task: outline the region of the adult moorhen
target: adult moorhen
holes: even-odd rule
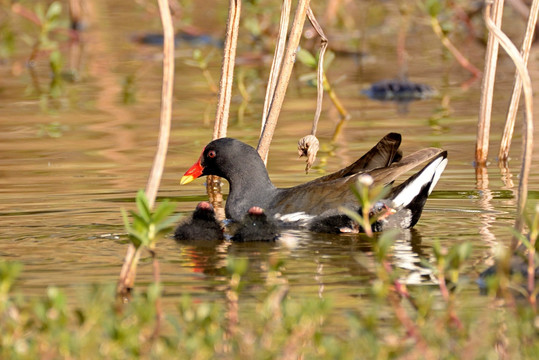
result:
[[[426,161],[438,164],[435,177],[431,176],[426,182],[430,181],[429,192],[431,191],[445,166],[447,153],[438,148],[426,148],[403,157],[399,149],[401,138],[400,134],[390,133],[380,140],[376,145],[357,161],[347,167],[336,172],[290,188],[276,188],[271,181],[264,164],[257,151],[249,145],[232,138],[223,138],[212,141],[204,149],[199,159],[183,176],[180,183],[186,184],[203,175],[216,175],[227,179],[230,185],[230,191],[225,208],[226,217],[239,222],[251,207],[256,206],[266,209],[268,215],[283,219],[286,214],[289,220],[291,214],[302,215],[309,219],[334,211],[341,206],[357,210],[357,201],[350,188],[362,174],[369,174],[373,179],[374,185],[389,185],[400,175]],[[404,198],[408,195],[404,192],[396,195],[397,199]],[[406,185],[402,190],[409,190]],[[420,191],[414,187],[410,190]]]
[[[203,240],[207,241],[218,240],[223,240],[224,236],[223,229],[216,218],[213,206],[208,202],[200,202],[193,213],[191,218],[179,225],[176,229],[174,235],[175,240],[180,241],[184,241]]]
[[[447,152],[442,152],[419,172],[414,175],[398,186],[392,188],[386,198],[375,203],[369,211],[369,216],[371,219],[376,218],[371,225],[372,232],[380,232],[388,229],[395,228],[407,229],[412,227],[416,224],[420,217],[424,206],[428,197],[434,188],[447,163]],[[337,210],[332,210],[308,220],[307,225],[310,230],[315,232],[332,233],[351,233],[364,232],[361,226],[347,216],[341,213]],[[356,206],[357,212],[362,214],[362,209]]]
[[[275,241],[279,236],[279,229],[276,222],[272,217],[268,217],[262,208],[258,207],[252,207],[245,216],[235,233],[231,239],[237,242],[268,241]]]

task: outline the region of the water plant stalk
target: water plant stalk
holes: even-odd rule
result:
[[[497,63],[499,42],[491,30],[488,35],[487,48],[485,58],[484,73],[481,91],[480,108],[478,121],[476,147],[476,152],[475,156],[476,166],[485,166],[487,162],[492,105],[494,85]],[[485,9],[485,19],[493,19],[494,24],[500,28],[503,12],[504,0],[497,0],[493,11],[491,11],[490,3]]]
[[[291,7],[291,0],[283,0],[283,5],[282,5],[279,29],[277,43],[274,54],[271,67],[268,83],[266,88],[266,92],[261,123],[261,130],[260,137],[264,133],[265,126],[275,93],[277,82],[279,76],[284,55]],[[267,161],[267,156],[262,158],[266,164]]]
[[[147,184],[145,193],[149,203],[149,207],[153,208],[163,172],[168,146],[170,132],[174,75],[174,30],[168,2],[168,0],[158,0],[164,35],[163,60],[163,78],[161,100],[160,123],[160,127],[157,150]],[[141,247],[137,248],[132,244],[129,244],[117,287],[117,294],[125,298],[133,287],[136,275],[136,271],[138,260],[140,256]]]
[[[522,162],[519,183],[517,202],[517,214],[515,224],[515,231],[522,232],[524,212],[527,199],[527,195],[528,181],[531,165],[533,145],[533,104],[531,79],[527,70],[526,65],[518,50],[511,41],[487,15],[490,10],[491,4],[487,3],[485,11],[485,22],[490,31],[498,40],[500,44],[511,58],[515,65],[523,82],[523,87],[525,103],[525,111],[526,115],[523,124]]]
[[[213,139],[225,137],[227,132],[229,114],[232,91],[233,79],[239,29],[239,24],[241,12],[241,0],[230,0],[223,56],[218,102],[213,133]],[[222,220],[225,216],[223,206],[223,198],[221,190],[221,182],[219,177],[211,175],[207,180],[207,191],[210,201],[215,208],[217,217]]]
[[[522,80],[517,69],[515,76],[515,80],[510,104],[500,146],[498,157],[499,162],[506,162],[509,156],[509,152],[511,144],[518,107],[521,95],[522,85]],[[528,62],[530,50],[534,39],[534,34],[538,18],[539,10],[539,0],[534,0],[530,9],[526,32],[524,38],[521,48],[521,55],[526,66]]]
[[[230,0],[223,56],[220,84],[219,89],[218,102],[213,133],[213,139],[221,138],[226,136],[232,90],[234,70],[237,45],[237,40],[239,29],[239,24],[241,12],[241,0]]]
[[[298,47],[303,29],[304,24],[309,6],[310,0],[299,0],[296,10],[286,49],[282,66],[276,86],[275,93],[268,110],[268,116],[258,143],[257,149],[262,159],[267,159],[270,144],[274,133],[278,118],[284,99],[295,60]]]

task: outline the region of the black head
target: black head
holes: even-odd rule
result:
[[[199,176],[210,175],[216,175],[224,178],[230,181],[232,176],[249,177],[256,173],[266,173],[264,164],[257,151],[252,147],[238,140],[230,138],[222,138],[210,142],[204,149],[199,159],[184,175],[181,180],[181,184],[185,184],[190,182]]]

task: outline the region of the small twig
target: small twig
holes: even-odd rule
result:
[[[314,28],[317,32],[321,39],[321,46],[319,54],[318,64],[317,69],[317,105],[312,128],[311,133],[314,136],[316,136],[317,126],[321,113],[323,97],[324,89],[323,82],[324,84],[324,56],[328,46],[328,39],[323,31],[314,14],[310,5],[306,13],[310,22]]]
[[[516,70],[515,77],[515,81],[512,96],[505,126],[499,152],[498,159],[501,163],[507,161],[511,144],[518,107],[521,94],[522,84],[522,80]],[[534,39],[534,33],[538,19],[539,7],[539,0],[534,0],[531,7],[527,25],[527,29],[525,34],[520,53],[526,66],[528,62],[530,50]]]
[[[493,93],[498,54],[498,41],[492,32],[489,32],[487,46],[487,50],[485,56],[485,64],[484,75],[482,85],[477,133],[476,153],[475,156],[477,166],[482,166],[486,165],[488,153],[490,125],[491,117]],[[504,0],[498,0],[492,14],[490,5],[485,8],[485,19],[494,19],[494,22],[498,28],[501,24]]]
[[[324,74],[324,57],[328,44],[328,40],[316,18],[310,6],[306,12],[310,22],[321,38],[321,45],[317,67],[317,103],[311,131],[311,134],[301,138],[298,142],[298,152],[300,157],[305,156],[306,158],[306,174],[312,166],[316,158],[317,153],[319,149],[319,141],[316,137],[317,127],[320,118],[322,107],[324,88],[325,77]]]

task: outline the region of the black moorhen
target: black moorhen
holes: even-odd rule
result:
[[[412,227],[416,224],[420,217],[424,206],[428,197],[434,188],[447,163],[446,152],[442,152],[424,168],[401,184],[391,189],[386,198],[375,203],[368,213],[370,218],[376,217],[376,219],[371,225],[372,232],[378,232],[393,228],[407,229]],[[338,210],[331,210],[326,213],[308,220],[308,227],[311,231],[329,233],[339,233],[348,232],[355,233],[364,231],[358,224],[347,216],[338,212]],[[361,208],[356,206],[358,213],[362,213]]]
[[[205,241],[220,240],[224,239],[223,229],[217,219],[212,205],[208,202],[200,202],[193,213],[191,218],[179,225],[176,229],[174,235],[175,240],[182,241],[205,240]]]
[[[233,241],[240,242],[265,241],[275,241],[279,236],[279,229],[274,219],[267,216],[262,208],[258,207],[252,207],[245,216],[232,238]]]
[[[232,138],[223,138],[212,141],[204,149],[199,159],[183,176],[180,183],[186,184],[203,175],[216,175],[227,179],[230,185],[230,191],[226,204],[225,210],[227,218],[239,222],[250,207],[257,206],[267,210],[267,215],[283,219],[285,215],[304,215],[308,218],[325,214],[329,211],[335,211],[340,205],[352,209],[357,209],[357,201],[350,188],[362,174],[369,174],[373,179],[374,185],[389,185],[400,175],[426,161],[436,162],[442,169],[436,172],[435,180],[429,188],[429,192],[437,181],[446,162],[447,152],[434,148],[423,149],[404,157],[398,149],[401,142],[400,134],[390,133],[356,162],[341,170],[300,185],[289,188],[277,188],[272,184],[264,164],[257,151],[249,145]],[[402,192],[395,195],[398,200],[408,196]]]

